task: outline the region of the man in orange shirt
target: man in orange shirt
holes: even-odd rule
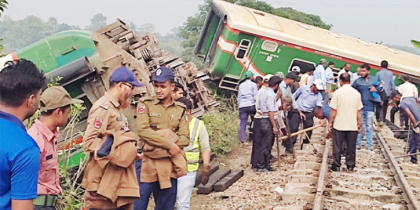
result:
[[[76,103],[83,103],[83,100],[72,99],[66,90],[60,86],[54,86],[46,89],[42,94],[40,98],[41,112],[40,116],[28,131],[28,133],[37,143],[40,149],[40,168],[38,182],[38,188],[37,192],[38,196],[34,201],[34,210],[56,210],[55,206],[57,201],[57,196],[61,193],[62,189],[60,186],[59,175],[58,155],[56,151],[56,144],[59,137],[59,134],[57,130],[58,127],[64,127],[68,121],[70,114],[70,105]]]

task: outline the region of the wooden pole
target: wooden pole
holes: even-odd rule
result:
[[[419,155],[420,153],[420,152],[418,153],[414,153],[403,155],[393,157],[395,158],[408,157],[408,156]]]
[[[313,130],[317,128],[321,127],[321,124],[308,128],[301,130],[290,135],[290,137],[293,137],[306,132]],[[288,136],[283,136],[278,139],[280,141],[284,140],[288,138]]]
[[[277,153],[278,159],[277,160],[278,164],[278,168],[280,168],[280,147],[278,135],[276,135],[277,149]]]

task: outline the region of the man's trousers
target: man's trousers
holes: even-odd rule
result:
[[[345,141],[347,146],[346,151],[346,162],[347,168],[354,167],[355,167],[356,155],[356,141],[358,133],[357,131],[341,131],[334,129],[333,130],[333,162],[332,166],[335,167],[340,167],[341,165],[341,156],[343,149],[342,145]]]

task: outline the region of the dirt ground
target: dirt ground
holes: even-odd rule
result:
[[[219,157],[214,162],[214,164],[218,163],[220,167],[229,168],[232,170],[239,169],[244,169],[244,176],[223,192],[213,192],[207,195],[198,194],[194,191],[191,201],[191,209],[194,210],[198,209],[203,210],[212,210],[216,209],[225,210],[241,209],[245,210],[252,209],[272,209],[280,205],[280,197],[278,193],[273,191],[277,187],[285,188],[287,175],[286,170],[289,170],[293,168],[293,159],[291,155],[282,157],[280,167],[276,172],[257,173],[250,168],[251,144],[247,145],[242,145],[231,153],[224,157]],[[277,167],[277,161],[271,163],[272,167]],[[276,151],[272,149],[272,154],[276,156]]]

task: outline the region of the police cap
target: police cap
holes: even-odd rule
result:
[[[157,69],[153,75],[152,81],[159,82],[165,82],[169,80],[174,80],[174,75],[173,71],[169,68],[162,66],[158,69]]]

